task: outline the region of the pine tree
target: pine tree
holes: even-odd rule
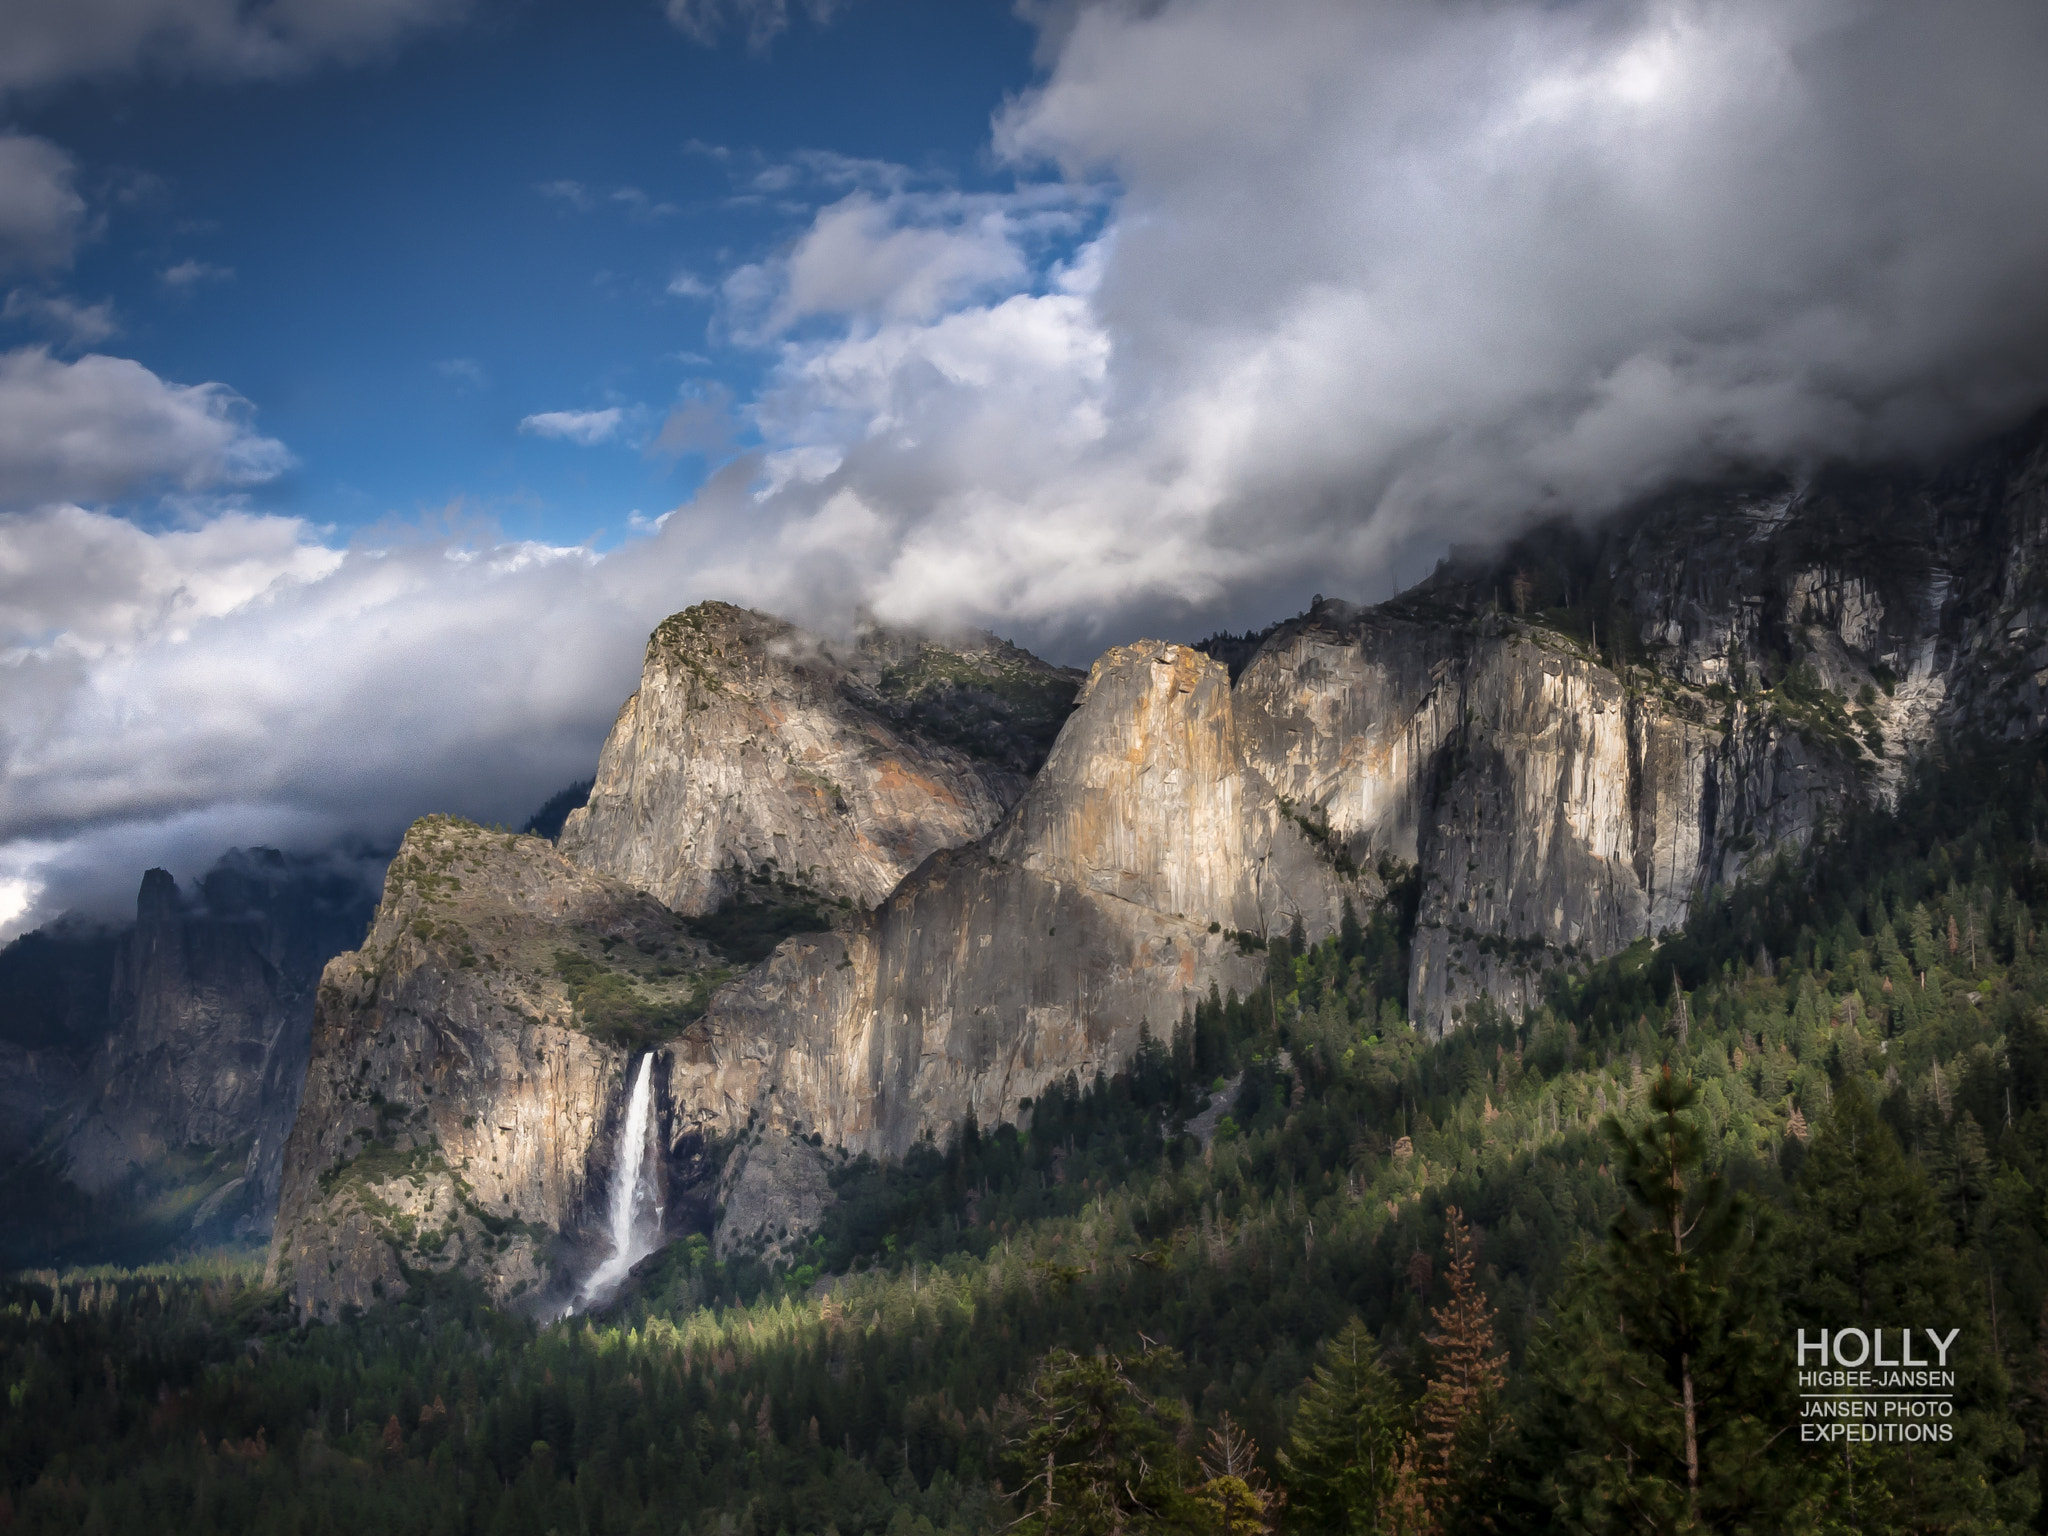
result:
[[[1209,1513],[1219,1536],[1253,1536],[1274,1530],[1282,1501],[1257,1463],[1257,1447],[1248,1434],[1226,1412],[1221,1414],[1199,1459],[1203,1480],[1195,1492],[1195,1502]]]
[[[1441,1536],[1432,1508],[1422,1452],[1414,1437],[1403,1435],[1396,1460],[1392,1485],[1384,1502],[1380,1528],[1387,1536]]]
[[[1361,1321],[1354,1318],[1323,1345],[1295,1414],[1288,1443],[1279,1458],[1288,1495],[1290,1527],[1349,1536],[1373,1536],[1392,1531],[1386,1507],[1395,1482],[1396,1463],[1405,1439],[1398,1388],[1380,1360],[1377,1343]]]
[[[1692,1081],[1673,1077],[1668,1063],[1651,1089],[1648,1119],[1631,1129],[1610,1117],[1605,1124],[1627,1201],[1601,1247],[1582,1251],[1560,1289],[1557,1309],[1532,1348],[1531,1365],[1541,1393],[1533,1453],[1543,1499],[1569,1528],[1602,1533],[1809,1529],[1822,1491],[1811,1471],[1774,1445],[1796,1416],[1773,1287],[1757,1233],[1764,1215],[1703,1171],[1703,1134],[1689,1112],[1697,1095]]]
[[[1999,1520],[2032,1512],[2031,1491],[1998,1465],[2019,1448],[2019,1431],[2004,1414],[2005,1379],[1992,1350],[1990,1329],[1974,1299],[1982,1294],[1951,1245],[1955,1230],[1921,1170],[1911,1162],[1854,1078],[1836,1092],[1831,1112],[1812,1142],[1794,1194],[1794,1215],[1784,1235],[1789,1266],[1787,1329],[1878,1329],[1962,1327],[1949,1356],[1957,1371],[1955,1441],[1945,1444],[1849,1445],[1833,1453],[1841,1517],[1865,1529],[1954,1530],[1995,1527]]]
[[[1348,894],[1343,899],[1339,936],[1340,940],[1339,954],[1347,962],[1362,953],[1364,946],[1364,932],[1359,922],[1352,899]]]
[[[1937,950],[1934,940],[1931,916],[1924,904],[1917,904],[1912,908],[1908,921],[1909,944],[1914,968],[1923,973],[1933,968],[1937,962]]]
[[[1448,1207],[1446,1236],[1451,1258],[1444,1274],[1450,1297],[1431,1313],[1440,1331],[1425,1336],[1433,1356],[1433,1371],[1420,1401],[1419,1415],[1427,1484],[1437,1521],[1448,1528],[1458,1528],[1461,1515],[1484,1501],[1482,1487],[1491,1470],[1496,1445],[1507,1428],[1499,1416],[1499,1396],[1505,1384],[1506,1354],[1496,1352],[1492,1308],[1475,1281],[1476,1252],[1461,1210]]]
[[[1674,967],[1672,979],[1673,1006],[1666,1027],[1668,1032],[1676,1036],[1677,1050],[1682,1056],[1689,1048],[1690,1012],[1682,981]]]
[[[1145,1394],[1132,1378],[1177,1369],[1180,1357],[1170,1349],[1154,1346],[1130,1357],[1107,1353],[1084,1357],[1059,1347],[1043,1359],[1028,1391],[1022,1424],[1011,1440],[1011,1459],[1025,1478],[1020,1493],[1026,1511],[1014,1528],[1034,1536],[1119,1536],[1128,1533],[1190,1530],[1196,1515],[1181,1487],[1173,1431],[1186,1416],[1178,1403]]]

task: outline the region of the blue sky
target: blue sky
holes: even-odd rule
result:
[[[460,505],[517,537],[614,543],[635,510],[650,518],[688,498],[707,467],[702,451],[648,451],[668,410],[694,396],[742,442],[756,435],[730,408],[754,396],[772,352],[715,323],[709,290],[729,271],[794,239],[820,205],[845,195],[862,159],[902,167],[918,186],[975,190],[1015,185],[988,153],[991,112],[1031,81],[1034,32],[1002,4],[894,0],[845,10],[823,25],[802,14],[762,47],[732,29],[711,47],[684,35],[650,4],[525,4],[420,38],[391,58],[268,81],[113,79],[42,93],[13,114],[14,125],[64,146],[78,159],[80,185],[113,187],[63,284],[85,304],[111,302],[119,348],[170,380],[224,380],[254,405],[256,428],[288,445],[297,467],[265,487],[262,504],[346,531]],[[624,411],[600,448],[519,428],[529,415]],[[27,314],[9,327],[13,344],[49,338]],[[142,497],[124,508],[145,519],[162,510]]]
[[[1533,516],[1597,517],[1678,479],[1935,453],[2011,425],[2048,398],[2048,9],[2035,0],[1297,0],[611,0],[11,0],[0,12],[0,937],[66,909],[118,912],[152,863],[189,875],[233,844],[384,840],[429,810],[514,822],[593,763],[659,620],[704,597],[750,603],[820,628],[983,626],[1076,665],[1116,642],[1260,627],[1325,594],[1371,600],[1420,577],[1450,541],[1495,538]]]

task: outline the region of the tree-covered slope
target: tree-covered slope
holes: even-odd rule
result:
[[[1021,1451],[1056,1447],[1043,1489],[1086,1487],[1121,1456],[1147,1458],[1128,1509],[1097,1512],[1129,1529],[2031,1529],[2048,1393],[2048,755],[2033,746],[1948,750],[1909,781],[1895,811],[1855,812],[1830,839],[1703,905],[1689,929],[1561,978],[1525,1021],[1495,1015],[1431,1044],[1404,1019],[1402,870],[1383,870],[1396,899],[1318,945],[1275,940],[1261,986],[1214,999],[1141,1051],[1130,1072],[1058,1088],[1032,1106],[1028,1126],[969,1127],[890,1166],[843,1161],[839,1205],[800,1260],[768,1267],[689,1239],[646,1263],[635,1289],[607,1315],[541,1330],[493,1312],[449,1280],[332,1328],[294,1328],[283,1303],[244,1277],[99,1273],[16,1277],[0,1314],[0,1352],[11,1407],[0,1433],[10,1530],[989,1531],[1092,1529],[1063,1491],[1048,1510]],[[1872,1327],[1959,1326],[1954,1438],[1939,1445],[1802,1444],[1788,1338],[1854,1314]],[[1258,1448],[1244,1486],[1283,1493],[1260,1513],[1230,1503],[1203,1454],[1240,1424]],[[1098,1428],[1086,1457],[1047,1431],[1079,1414]],[[1148,1444],[1125,1407],[1186,1424]]]

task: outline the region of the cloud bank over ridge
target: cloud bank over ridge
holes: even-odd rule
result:
[[[1527,6],[1284,1],[1252,11],[1219,0],[1094,6],[1073,17],[1047,83],[999,116],[995,144],[1013,162],[1111,182],[1120,196],[1110,231],[1061,282],[912,324],[866,309],[838,336],[789,352],[766,416],[793,443],[812,421],[848,445],[841,470],[808,491],[819,525],[844,524],[851,493],[888,533],[862,560],[871,599],[906,618],[937,605],[1055,627],[1079,614],[1211,605],[1232,587],[1376,578],[1389,548],[1422,530],[1482,530],[1531,509],[1603,510],[1669,479],[1757,461],[1799,467],[1829,456],[1922,451],[2004,422],[2048,394],[2048,300],[2033,277],[2048,254],[2048,111],[2026,83],[2048,52],[2048,13],[1996,0],[1929,13],[1847,0]]]
[[[2048,11],[2016,0],[1962,0],[1936,11],[1866,0],[1584,0],[1577,4],[1176,0],[1061,9],[1043,83],[996,113],[991,149],[1019,175],[1015,192],[961,194],[872,162],[815,162],[813,214],[792,241],[699,284],[717,327],[774,359],[767,388],[732,410],[747,442],[693,500],[610,554],[501,542],[484,523],[340,550],[318,530],[229,500],[149,531],[92,508],[153,477],[191,496],[254,496],[286,460],[222,385],[171,386],[135,364],[16,351],[0,367],[79,414],[74,458],[0,432],[0,574],[0,704],[0,876],[43,913],[133,881],[137,851],[181,828],[198,861],[228,842],[380,829],[427,808],[511,818],[587,766],[659,616],[710,595],[840,624],[862,606],[898,622],[980,622],[1073,660],[1144,630],[1179,633],[1276,616],[1319,590],[1383,596],[1393,554],[1500,527],[1532,510],[1603,511],[1678,475],[1940,448],[2048,400],[2048,105]],[[62,539],[116,550],[94,582],[38,579]],[[526,429],[597,443],[624,423],[607,412],[543,412]],[[669,447],[724,441],[723,403],[703,404]],[[754,180],[783,197],[802,166]],[[66,167],[44,159],[45,186],[68,189]]]

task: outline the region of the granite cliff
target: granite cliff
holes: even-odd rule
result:
[[[1456,626],[1324,605],[1262,648],[1239,682],[1258,724],[1256,760],[1275,784],[1362,863],[1386,854],[1419,866],[1422,888],[1410,970],[1409,1017],[1439,1035],[1480,996],[1517,1012],[1535,1003],[1544,974],[1574,958],[1604,956],[1681,923],[1695,895],[1751,847],[1795,845],[1810,833],[1822,809],[1859,785],[1855,761],[1749,709],[1717,710],[1709,698],[1620,673],[1558,631],[1489,614]]]
[[[592,1223],[632,1060],[654,1051],[661,1190],[673,1222],[714,1225],[717,1249],[783,1251],[831,1199],[829,1167],[851,1153],[895,1157],[963,1122],[1018,1120],[1052,1080],[1117,1070],[1148,1028],[1165,1035],[1206,990],[1261,986],[1266,940],[1297,925],[1312,940],[1379,900],[1389,878],[1418,893],[1407,980],[1409,1017],[1439,1035],[1477,1007],[1527,1008],[1550,972],[1677,927],[1700,895],[1809,840],[1846,806],[1894,795],[1913,755],[1949,731],[2027,734],[2044,723],[2048,453],[2035,430],[1936,471],[1740,485],[1675,493],[1600,524],[1540,523],[1496,551],[1455,554],[1423,585],[1376,609],[1320,599],[1301,618],[1205,648],[1150,641],[1111,649],[1087,675],[1038,771],[1014,724],[946,730],[903,679],[1015,672],[1052,697],[1060,674],[989,648],[976,655],[875,632],[839,647],[757,614],[709,603],[664,623],[562,847],[437,823],[414,829],[367,948],[330,967],[272,1262],[311,1310],[362,1301],[419,1269],[461,1263],[500,1294],[559,1297],[601,1242]],[[769,878],[843,901],[749,970],[703,948],[702,916]]]
[[[12,1103],[7,1150],[20,1160],[8,1171],[7,1242],[28,1253],[61,1253],[81,1222],[124,1231],[115,1248],[268,1235],[276,1203],[284,1146],[304,1078],[315,987],[325,960],[358,942],[374,903],[353,860],[294,858],[267,848],[229,852],[187,892],[160,868],[143,876],[134,925],[113,930],[71,920],[25,936],[1,954],[0,1089]],[[54,1226],[34,1208],[70,1201]]]
[[[603,749],[587,806],[570,813],[559,841],[564,855],[586,869],[637,885],[686,915],[709,912],[742,892],[748,877],[769,871],[826,896],[868,906],[881,900],[929,854],[984,835],[1017,799],[1073,694],[1074,678],[992,637],[977,636],[951,646],[871,627],[851,642],[834,642],[772,617],[720,603],[703,603],[670,617],[649,639],[640,688],[624,705]]]
[[[87,1191],[102,1192],[180,1148],[232,1148],[244,1157],[239,1179],[215,1191],[217,1213],[234,1207],[244,1232],[267,1233],[276,1203],[286,1134],[294,1120],[305,1075],[315,987],[325,960],[360,937],[371,903],[353,872],[323,869],[266,849],[232,853],[201,879],[189,904],[166,870],[148,871],[139,892],[136,924],[123,938],[115,960],[109,1009],[113,1024],[89,1071],[86,1099],[63,1148],[70,1177]]]
[[[549,844],[437,819],[408,834],[365,949],[332,962],[322,988],[304,1106],[290,1144],[272,1268],[313,1314],[395,1292],[412,1272],[461,1264],[501,1297],[555,1306],[603,1246],[597,1226],[630,1063],[643,1045],[655,1048],[664,1207],[719,1209],[718,1247],[776,1243],[814,1220],[828,1194],[824,1148],[898,1156],[918,1139],[944,1137],[968,1115],[1013,1120],[1048,1081],[1116,1069],[1148,1025],[1165,1034],[1208,985],[1250,987],[1262,971],[1237,938],[1302,921],[1318,934],[1336,926],[1347,896],[1369,904],[1377,887],[1334,866],[1245,763],[1226,669],[1187,647],[1150,642],[1110,652],[1095,668],[1043,771],[1004,822],[980,841],[931,855],[873,912],[843,911],[834,931],[791,938],[762,966],[705,997],[722,972],[682,917],[628,884],[578,868]]]
[[[1238,683],[1254,764],[1298,812],[1327,828],[1360,863],[1384,852],[1419,864],[1423,888],[1411,966],[1410,1017],[1439,1035],[1481,998],[1517,1012],[1535,1001],[1544,973],[1577,957],[1600,957],[1680,924],[1695,897],[1808,840],[1846,805],[1893,796],[1912,756],[1947,730],[2026,735],[2048,720],[2042,549],[2048,530],[2048,435],[2037,426],[1933,471],[1821,475],[1808,485],[1770,484],[1673,494],[1591,530],[1563,522],[1533,528],[1502,551],[1455,556],[1424,586],[1373,610],[1330,601],[1235,648],[1246,658]]]
[[[302,1107],[289,1139],[269,1273],[313,1316],[403,1293],[408,1275],[462,1266],[500,1300],[553,1298],[574,1274],[603,1256],[599,1230],[626,1069],[636,1045],[672,1030],[702,1008],[702,992],[720,975],[712,958],[669,909],[640,891],[571,866],[546,839],[487,830],[452,818],[427,818],[407,832],[364,946],[329,963],[319,988]],[[704,1182],[687,1143],[672,1148],[684,1188]]]
[[[1118,1070],[1148,1027],[1164,1038],[1209,986],[1251,988],[1262,974],[1264,936],[1300,921],[1313,938],[1336,928],[1347,896],[1363,907],[1378,897],[1375,880],[1339,869],[1292,820],[1245,756],[1226,668],[1186,646],[1147,641],[1111,650],[1096,665],[1045,767],[1005,823],[983,841],[929,858],[878,910],[830,935],[797,940],[713,999],[707,1018],[669,1048],[676,1135],[817,1134],[830,1145],[895,1157],[921,1138],[943,1139],[970,1113],[987,1125],[1013,1119],[1052,1080]],[[1257,937],[1257,962],[1236,935]]]
[[[108,1030],[108,1004],[121,934],[103,925],[67,918],[20,936],[0,950],[0,1089],[0,1156],[15,1158],[37,1147],[77,1097],[83,1076]]]

